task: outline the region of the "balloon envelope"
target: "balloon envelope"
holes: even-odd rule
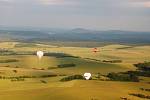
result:
[[[37,55],[40,60],[43,56],[44,54],[44,52],[43,51],[37,51]]]
[[[93,48],[92,50],[94,53],[99,52],[98,48]]]
[[[91,73],[84,73],[84,76],[86,80],[89,80],[91,77]]]

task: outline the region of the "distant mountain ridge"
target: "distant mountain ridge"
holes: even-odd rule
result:
[[[115,30],[103,31],[91,30],[79,28],[75,28],[77,29],[67,30],[54,29],[44,30],[11,30],[7,29],[3,30],[1,28],[0,33],[0,39],[2,39],[4,40],[8,38],[13,40],[17,40],[20,41],[24,40],[29,41],[27,40],[34,41],[88,41],[105,42],[109,42],[126,43],[146,43],[150,44],[150,32],[143,32],[125,31]]]

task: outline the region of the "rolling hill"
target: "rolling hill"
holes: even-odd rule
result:
[[[0,39],[3,40],[9,40],[26,41],[61,41],[71,41],[75,42],[82,41],[101,42],[105,42],[120,43],[136,43],[149,44],[150,42],[150,38],[149,40],[150,34],[150,32],[142,32],[124,31],[116,30],[100,31],[90,30],[79,28],[75,28],[77,29],[67,30],[63,30],[57,29],[59,30],[54,29],[44,30],[12,30],[6,29],[0,30]]]

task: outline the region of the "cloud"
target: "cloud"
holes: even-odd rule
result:
[[[40,3],[38,4],[47,5],[73,5],[77,4],[80,0],[36,0]]]
[[[59,5],[64,3],[64,0],[40,0],[40,3],[46,5]]]
[[[104,29],[108,28],[112,28],[116,27],[124,29],[132,29],[143,30],[145,29],[150,30],[147,26],[150,26],[150,0],[0,0],[0,24],[19,26],[42,26],[48,27],[52,26],[57,27],[74,27],[78,26],[98,28]]]
[[[13,0],[0,0],[2,2],[11,2]]]
[[[13,0],[0,0],[0,4],[8,4],[13,2]]]
[[[7,7],[11,5],[12,5],[13,1],[14,0],[0,0],[0,7]]]
[[[150,1],[146,2],[141,2],[141,6],[147,7],[150,8]]]
[[[131,2],[132,6],[137,7],[141,7],[150,8],[150,1],[147,0],[143,1],[138,0],[138,1]]]

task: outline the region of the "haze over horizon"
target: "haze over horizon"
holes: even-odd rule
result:
[[[141,31],[150,31],[150,1],[148,0],[0,0],[0,25],[5,26],[17,26],[22,27],[26,26],[39,27],[44,27],[48,28],[49,27],[70,28],[77,28],[79,27],[88,29],[105,30],[120,30]]]

